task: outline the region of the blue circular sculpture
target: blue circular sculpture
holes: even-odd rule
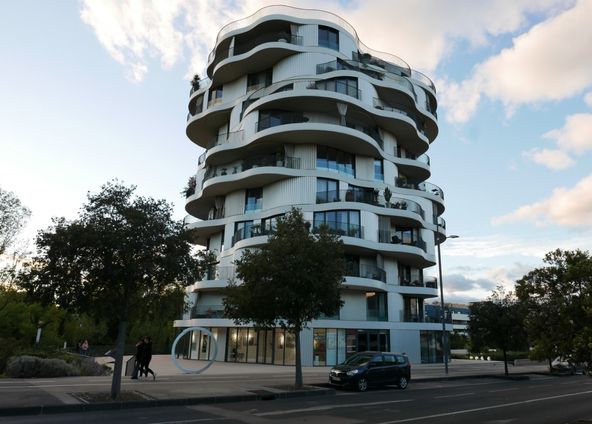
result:
[[[171,353],[172,360],[175,366],[184,373],[189,374],[200,374],[209,368],[213,364],[214,360],[210,359],[207,364],[203,367],[199,369],[191,369],[185,368],[178,363],[176,356],[176,347],[179,340],[186,334],[191,331],[200,331],[207,334],[210,338],[210,343],[214,345],[213,355],[210,355],[211,358],[216,358],[218,349],[216,341],[211,331],[205,328],[196,326],[187,328],[178,335],[174,341],[172,346]]]

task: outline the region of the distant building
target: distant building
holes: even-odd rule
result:
[[[446,309],[448,320],[452,323],[453,331],[467,336],[469,319],[469,305],[465,304],[456,304],[446,304],[445,311]],[[441,316],[441,310],[439,302],[433,302],[435,303],[425,305],[425,313],[428,320],[437,319]]]
[[[430,182],[430,160],[426,153],[438,134],[436,90],[431,80],[394,55],[375,51],[363,44],[350,24],[333,13],[274,5],[222,28],[208,59],[207,78],[192,88],[188,103],[187,137],[206,151],[198,158],[196,174],[188,187],[186,205],[193,242],[217,254],[217,267],[188,289],[189,314],[174,323],[176,327],[202,326],[212,330],[220,349],[214,360],[285,365],[295,364],[294,335],[277,328],[261,332],[249,326],[238,326],[224,316],[221,290],[234,276],[233,262],[246,249],[264,245],[277,222],[293,205],[301,209],[313,232],[323,224],[342,237],[346,252],[347,268],[342,291],[343,307],[338,314],[314,321],[301,333],[302,361],[305,366],[337,364],[357,351],[378,350],[406,352],[413,363],[441,361],[441,322],[425,319],[424,300],[439,296],[436,278],[424,276],[424,269],[435,265],[435,242],[445,240],[444,191]],[[210,358],[212,353],[207,337],[195,331],[186,350],[188,357],[197,359]]]

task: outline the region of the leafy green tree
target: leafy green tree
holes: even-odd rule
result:
[[[485,347],[502,349],[504,361],[504,371],[506,376],[508,375],[507,354],[508,350],[521,350],[527,347],[527,340],[524,322],[524,311],[521,305],[511,292],[506,294],[502,286],[498,287],[486,301],[472,303],[469,307],[470,317],[468,328],[469,335],[473,349],[479,351]]]
[[[29,209],[22,205],[20,200],[14,193],[6,191],[0,188],[0,255],[4,254],[9,246],[13,243],[18,233],[21,231],[25,224],[31,213]]]
[[[550,365],[553,358],[559,355],[568,355],[579,361],[589,361],[592,357],[592,301],[592,258],[589,253],[581,250],[567,251],[558,249],[546,254],[543,260],[546,265],[533,270],[516,282],[516,294],[527,310],[526,324],[530,343],[534,346],[530,356],[536,359],[547,359]]]
[[[173,321],[179,318],[185,310],[185,290],[176,286],[165,291],[158,299],[147,305],[143,316],[131,322],[130,335],[131,340],[136,340],[145,335],[150,335],[153,343],[153,353],[163,352],[169,349],[178,331],[173,325]]]
[[[183,287],[195,281],[198,261],[191,252],[191,246],[181,223],[172,220],[172,207],[164,201],[134,195],[135,186],[127,187],[116,181],[104,184],[98,194],[88,193],[88,202],[83,205],[77,219],[68,222],[65,218],[54,219],[53,226],[39,233],[36,240],[38,254],[33,260],[30,267],[22,276],[20,284],[33,298],[81,313],[87,313],[100,320],[117,319],[118,329],[111,397],[115,398],[120,394],[122,362],[125,341],[129,322],[144,316],[146,307],[173,287]]]
[[[295,388],[302,388],[302,374],[300,344],[300,333],[311,320],[319,318],[322,314],[332,315],[338,312],[343,303],[340,298],[340,288],[344,273],[345,266],[342,242],[336,235],[331,234],[326,226],[322,226],[318,234],[311,234],[309,224],[304,221],[301,211],[293,208],[285,217],[279,220],[274,234],[270,235],[268,243],[257,250],[247,250],[236,263],[236,271],[239,282],[230,284],[224,291],[225,314],[239,324],[252,324],[258,328],[272,328],[279,326],[295,335],[296,362],[295,379]]]

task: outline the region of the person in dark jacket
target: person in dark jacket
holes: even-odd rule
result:
[[[148,373],[152,374],[154,381],[155,379],[155,373],[149,367],[150,362],[152,357],[152,342],[150,336],[145,336],[143,340],[144,345],[144,349],[141,363],[140,374],[144,373],[145,377],[148,377]]]
[[[134,368],[132,374],[131,379],[138,379],[138,372],[140,372],[140,378],[142,374],[142,365],[144,360],[146,349],[144,338],[141,337],[136,344],[136,352],[135,357]]]

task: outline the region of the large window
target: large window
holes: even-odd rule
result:
[[[318,45],[321,47],[325,47],[330,48],[335,50],[339,50],[339,32],[335,29],[328,27],[319,25],[318,34]]]
[[[243,221],[235,223],[235,229],[232,242],[233,246],[237,242],[244,239],[252,237],[253,220],[249,221]]]
[[[257,128],[258,131],[261,131],[265,129],[281,125],[297,123],[307,122],[308,118],[305,117],[302,112],[297,112],[277,110],[267,110],[259,112],[259,120]]]
[[[442,331],[420,331],[421,359],[421,363],[443,363],[442,342]]]
[[[380,292],[366,292],[367,308],[367,321],[388,321],[387,306],[387,298],[386,293]]]
[[[375,159],[374,162],[374,179],[378,181],[384,181],[384,174],[383,163],[382,159]]]
[[[317,146],[317,169],[323,169],[348,175],[355,177],[355,155],[325,146]]]
[[[330,231],[336,234],[359,238],[362,238],[362,232],[360,224],[360,212],[353,210],[337,210],[333,211],[314,212],[314,231],[318,231],[322,224],[329,227]]]
[[[226,361],[231,362],[240,362],[283,365],[295,365],[295,335],[280,328],[268,330],[256,330],[252,328],[229,328],[228,332],[226,348]]]
[[[247,213],[262,210],[262,197],[263,189],[261,188],[246,189],[245,204],[245,213]]]
[[[223,93],[223,86],[219,86],[215,88],[212,88],[209,92],[208,104],[209,106],[217,104],[221,102],[222,101]]]
[[[247,79],[247,91],[254,91],[271,85],[272,81],[272,68],[256,73],[248,74]]]
[[[316,200],[317,204],[338,201],[340,201],[339,190],[339,181],[335,180],[321,178],[317,178],[317,189]]]
[[[279,214],[264,219],[262,220],[261,225],[262,234],[270,234],[275,233],[275,232],[277,228],[278,219],[282,218],[285,214]]]
[[[336,78],[319,81],[317,81],[315,85],[317,89],[331,91],[339,93],[348,95],[358,99],[362,98],[358,89],[358,82],[356,78],[350,77],[342,77],[340,78]]]

